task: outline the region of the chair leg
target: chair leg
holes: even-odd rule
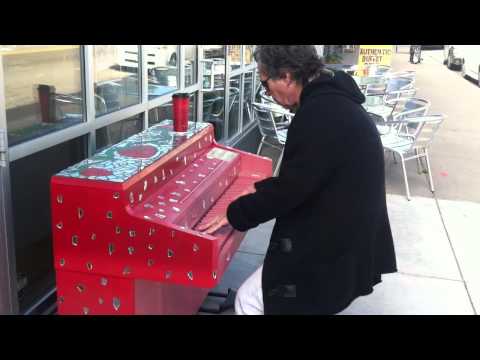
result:
[[[405,161],[402,154],[401,156],[400,154],[402,165],[402,167],[404,178],[406,190],[407,198],[410,202],[411,198],[410,197],[410,192],[409,187],[407,175],[405,163]]]
[[[260,142],[259,146],[257,150],[257,155],[260,155],[261,151],[262,148],[264,143],[265,137],[266,136],[263,136]]]
[[[428,150],[426,149],[424,149],[425,156],[427,165],[427,169],[429,177],[430,187],[432,192],[436,191],[434,189],[434,187],[433,180],[431,170],[429,158],[428,154]]]
[[[419,157],[416,158],[417,169],[417,173],[420,175],[421,175],[423,170],[422,167],[421,158]],[[418,149],[415,149],[415,155],[418,156],[419,156],[419,152]]]
[[[396,157],[394,152],[392,152],[393,157],[395,165],[396,163],[397,165],[397,162]]]
[[[281,162],[283,158],[284,148],[283,150],[282,148],[281,153],[277,161],[277,163],[275,167],[275,169],[273,173],[273,176],[277,176],[278,174],[278,173],[280,166]]]

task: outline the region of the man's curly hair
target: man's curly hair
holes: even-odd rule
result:
[[[283,78],[286,72],[290,72],[294,80],[304,85],[308,83],[310,78],[316,75],[324,69],[325,65],[323,61],[318,55],[314,45],[257,45],[253,56],[263,72],[271,78],[276,79]]]

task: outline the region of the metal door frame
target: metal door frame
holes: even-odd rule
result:
[[[8,140],[7,132],[6,109],[4,82],[3,56],[0,54],[0,314],[18,314],[19,308],[17,290],[16,268],[15,247],[13,228],[12,206],[10,180]]]

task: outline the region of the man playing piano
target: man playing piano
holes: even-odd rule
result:
[[[202,230],[211,233],[228,224],[240,231],[245,231],[272,219],[276,219],[269,246],[263,265],[245,281],[238,291],[235,303],[236,314],[333,314],[343,311],[357,297],[372,293],[374,285],[382,281],[381,274],[396,272],[396,260],[386,204],[383,148],[376,127],[361,105],[366,99],[350,75],[343,72],[333,72],[327,69],[317,54],[314,46],[300,45],[259,45],[254,54],[262,84],[267,92],[280,104],[296,112],[289,129],[283,160],[278,176],[255,183],[255,189],[231,203],[226,214],[205,225]]]

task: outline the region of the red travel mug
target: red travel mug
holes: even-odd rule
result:
[[[188,123],[189,101],[189,94],[185,93],[177,93],[172,96],[173,104],[173,116],[174,132],[186,132],[188,128]]]

